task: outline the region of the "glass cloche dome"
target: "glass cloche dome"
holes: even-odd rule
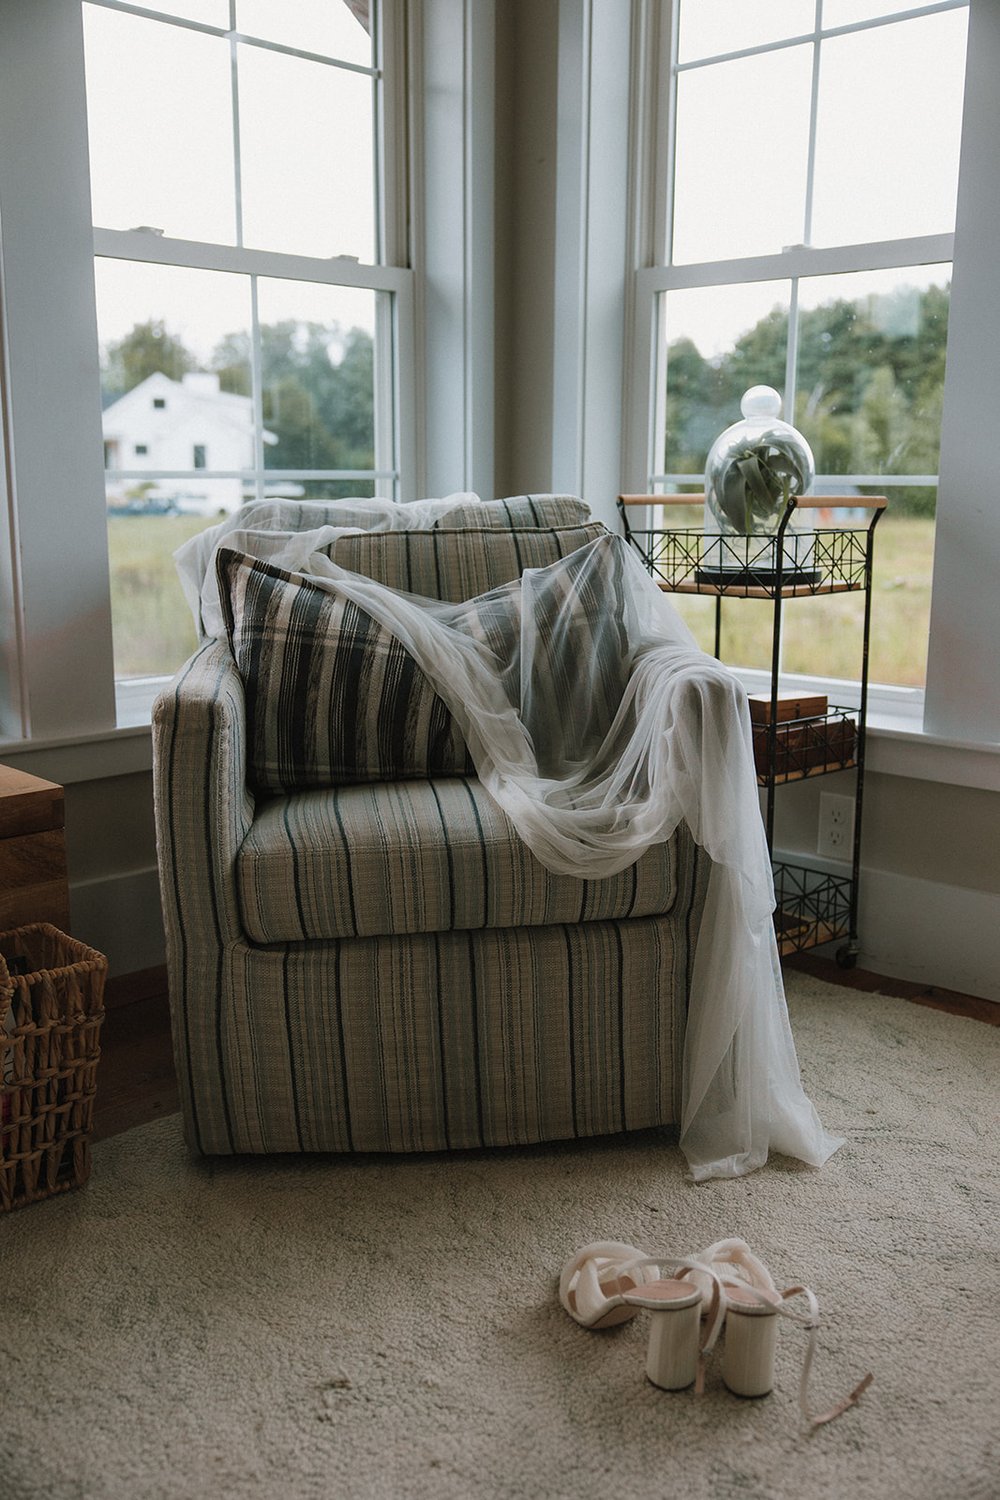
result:
[[[814,457],[806,440],[793,426],[781,419],[781,397],[775,389],[760,384],[747,390],[741,400],[742,420],[726,428],[713,443],[705,464],[705,572],[752,572],[762,582],[772,582],[777,563],[774,539],[790,498],[807,494],[815,475]],[[810,566],[813,547],[811,515],[795,510],[784,535],[783,568],[799,571]]]

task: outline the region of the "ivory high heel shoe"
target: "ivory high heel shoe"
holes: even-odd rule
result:
[[[582,1247],[564,1266],[559,1287],[560,1303],[575,1321],[590,1329],[604,1329],[630,1320],[643,1308],[651,1313],[645,1372],[650,1380],[663,1389],[678,1390],[694,1384],[696,1395],[703,1391],[705,1360],[725,1326],[721,1374],[723,1382],[734,1394],[750,1397],[767,1395],[773,1388],[778,1317],[792,1319],[810,1332],[799,1385],[799,1404],[808,1430],[829,1422],[853,1405],[874,1379],[869,1372],[837,1406],[815,1417],[808,1405],[808,1384],[815,1351],[819,1318],[819,1301],[810,1289],[796,1284],[779,1292],[766,1265],[738,1238],[717,1241],[696,1257],[650,1256],[622,1242],[600,1242]],[[805,1299],[808,1311],[802,1314],[787,1304],[797,1296]]]
[[[639,1284],[656,1280],[655,1268],[644,1264],[645,1254],[633,1246],[620,1242],[595,1242],[580,1248],[564,1267],[560,1279],[559,1296],[561,1304],[575,1321],[590,1329],[601,1329],[617,1326],[635,1317],[640,1309],[626,1301],[626,1294],[634,1292]],[[633,1275],[624,1271],[626,1265],[635,1266],[637,1274]]]
[[[791,1319],[810,1331],[799,1387],[799,1404],[806,1426],[811,1430],[834,1419],[856,1402],[875,1377],[869,1372],[847,1397],[830,1410],[818,1416],[811,1415],[808,1400],[808,1384],[816,1346],[820,1304],[811,1289],[797,1284],[779,1292],[766,1265],[753,1255],[745,1241],[730,1238],[708,1247],[698,1258],[714,1268],[721,1277],[725,1307],[725,1327],[721,1373],[724,1384],[732,1393],[746,1397],[766,1396],[773,1388],[776,1342],[779,1317]],[[789,1300],[804,1297],[809,1311],[801,1313],[788,1306]]]
[[[703,1388],[704,1362],[721,1329],[725,1306],[716,1272],[696,1259],[668,1256],[648,1257],[633,1247],[613,1242],[601,1242],[581,1248],[565,1266],[560,1281],[560,1302],[576,1321],[591,1329],[607,1328],[631,1319],[642,1308],[651,1313],[645,1372],[652,1383],[665,1390],[680,1390],[694,1384],[698,1395]],[[701,1339],[705,1284],[709,1287],[706,1311],[706,1337]],[[668,1267],[677,1275],[663,1276],[662,1269]]]
[[[737,1395],[760,1396],[769,1393],[773,1386],[777,1326],[776,1305],[780,1300],[773,1278],[765,1263],[754,1255],[745,1240],[729,1238],[714,1243],[699,1254],[698,1259],[713,1267],[721,1277],[726,1306],[726,1323],[723,1349],[722,1378],[727,1387]]]

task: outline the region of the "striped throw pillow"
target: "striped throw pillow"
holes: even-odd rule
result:
[[[222,547],[216,556],[219,587],[231,649],[246,692],[248,780],[256,791],[278,793],[343,784],[474,773],[465,744],[451,714],[413,658],[391,633],[351,601],[338,598],[310,580]]]
[[[452,715],[412,656],[389,631],[351,601],[340,599],[309,579],[222,547],[216,555],[219,587],[231,649],[245,687],[248,730],[248,778],[258,792],[283,792],[341,784],[475,773],[462,737]],[[505,688],[512,704],[527,697],[547,710],[530,728],[541,774],[557,774],[564,762],[585,759],[599,746],[618,711],[629,672],[623,617],[622,538],[608,533],[573,553],[531,593],[537,617],[530,683],[521,683],[521,590],[499,588],[457,606],[455,624],[488,646],[505,668]]]

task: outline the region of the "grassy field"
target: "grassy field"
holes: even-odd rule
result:
[[[209,519],[193,516],[109,517],[109,548],[116,675],[121,678],[172,673],[192,653],[197,643],[193,617],[182,592],[171,554],[189,537],[214,523]]]
[[[118,677],[169,674],[185,660],[196,644],[193,620],[183,597],[171,555],[177,546],[210,523],[199,517],[118,517],[108,520],[116,667]],[[871,658],[871,680],[902,685],[924,684],[933,546],[933,520],[894,517],[890,511],[879,525],[875,555]],[[784,670],[851,679],[860,675],[862,598],[858,595],[833,595],[787,601],[784,614]],[[723,659],[735,665],[768,666],[771,658],[771,605],[749,600],[731,600],[723,605]],[[710,599],[672,597],[706,649],[712,650],[714,604]]]

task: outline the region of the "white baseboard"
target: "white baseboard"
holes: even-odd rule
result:
[[[71,931],[76,938],[108,956],[110,976],[123,975],[162,965],[165,961],[165,944],[156,866],[70,884]]]
[[[893,872],[867,868],[862,870],[859,913],[860,966],[878,973],[1000,1002],[1000,894],[923,880]],[[789,853],[777,857],[847,875],[850,869],[812,855]],[[834,953],[840,942],[818,951]]]
[[[874,870],[863,872],[859,913],[861,950],[859,962],[865,967],[890,976],[912,980],[1000,1002],[1000,895]]]

